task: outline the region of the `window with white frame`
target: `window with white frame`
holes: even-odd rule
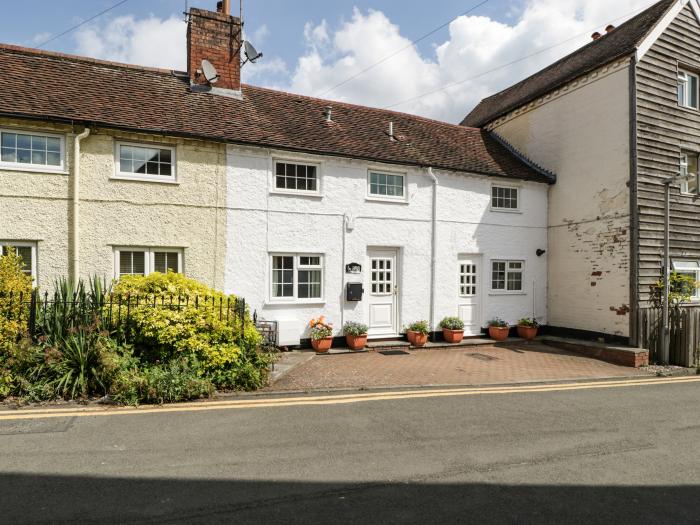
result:
[[[271,300],[294,301],[306,302],[323,299],[323,256],[319,255],[293,254],[277,254],[271,256]]]
[[[673,270],[677,274],[691,277],[696,283],[700,283],[700,261],[696,260],[674,260],[672,264]],[[694,300],[700,300],[700,288],[695,287],[693,290],[686,290],[692,298]]]
[[[492,209],[501,210],[515,211],[519,210],[519,190],[517,187],[497,186],[492,186],[491,199],[491,205]]]
[[[684,178],[681,183],[681,193],[697,195],[698,194],[699,186],[698,159],[698,153],[682,153],[680,161],[680,174]]]
[[[0,239],[0,255],[4,256],[7,255],[10,250],[14,250],[17,255],[21,258],[22,266],[22,271],[29,276],[36,280],[36,254],[37,250],[36,243],[30,242],[2,241]]]
[[[286,191],[298,193],[303,193],[318,194],[320,190],[317,165],[296,163],[281,161],[275,161],[275,189],[281,191]]]
[[[182,250],[172,249],[128,248],[120,248],[115,250],[115,277],[118,279],[123,276],[128,275],[147,275],[154,272],[165,273],[171,272],[178,273],[182,273]]]
[[[694,109],[698,109],[699,95],[699,79],[698,75],[684,70],[679,70],[678,75],[678,103],[680,106]]]
[[[521,261],[492,261],[492,290],[499,292],[523,292],[523,275],[524,263]]]
[[[460,263],[460,276],[459,295],[463,297],[473,297],[477,295],[477,265],[473,263]]]
[[[388,173],[370,171],[368,177],[368,195],[371,197],[394,200],[405,200],[406,192],[405,186],[406,182],[406,178],[404,174]]]
[[[22,132],[7,130],[0,130],[0,166],[14,168],[47,171],[64,171],[64,158],[65,144],[63,136]]]
[[[160,146],[149,146],[126,143],[117,143],[116,173],[118,177],[167,182],[175,181],[175,148]]]

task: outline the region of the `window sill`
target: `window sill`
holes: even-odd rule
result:
[[[487,295],[492,296],[525,296],[528,294],[527,293],[519,291],[520,292],[506,292],[492,291]]]
[[[389,198],[385,198],[374,196],[366,196],[365,200],[369,202],[378,202],[396,204],[402,204],[406,205],[409,204],[408,199],[401,199],[397,198],[395,199]]]
[[[286,300],[272,301],[266,301],[264,306],[324,306],[327,302],[323,299],[305,300],[304,301],[298,300],[292,300],[284,301]]]
[[[323,198],[323,194],[319,192],[314,192],[294,191],[290,190],[286,191],[284,190],[274,189],[269,191],[271,195],[275,195],[292,196],[310,198],[321,199]]]
[[[181,183],[174,179],[168,180],[160,179],[156,179],[148,177],[135,177],[123,175],[114,175],[109,178],[112,180],[132,182],[141,182],[161,184],[172,185],[180,185]]]
[[[14,171],[19,172],[34,173],[56,175],[69,175],[69,172],[63,168],[59,169],[54,169],[38,167],[29,166],[21,166],[4,164],[0,164],[0,171]]]
[[[519,209],[513,209],[497,208],[491,207],[490,210],[491,212],[498,213],[518,214],[522,214],[523,212]]]

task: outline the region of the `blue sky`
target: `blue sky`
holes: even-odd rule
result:
[[[592,31],[601,30],[609,22],[619,23],[650,4],[650,0],[492,0],[423,41],[346,84],[331,91],[334,86],[474,6],[483,0],[436,0],[429,2],[398,0],[244,0],[247,37],[266,55],[259,64],[245,66],[245,82],[317,96],[399,110],[456,122],[483,97],[504,88],[588,42]],[[145,65],[173,68],[184,68],[184,0],[131,0],[71,33],[48,44],[47,49]],[[26,0],[19,2],[3,2],[4,16],[0,17],[1,41],[32,47],[118,2],[115,0]],[[214,9],[216,0],[189,0],[189,5]],[[238,0],[231,0],[234,11],[238,10]],[[500,68],[515,60],[517,64]]]

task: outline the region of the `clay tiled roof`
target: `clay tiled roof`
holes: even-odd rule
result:
[[[481,101],[463,121],[462,125],[480,127],[548,93],[581,76],[623,57],[633,54],[641,43],[677,0],[661,0],[647,9],[597,40],[593,41],[530,77],[496,94]]]
[[[553,182],[553,176],[519,158],[498,140],[482,130],[453,125],[405,114],[322,100],[246,85],[242,87],[243,99],[191,91],[186,74],[163,70],[130,66],[0,44],[0,115],[79,123],[130,130],[207,139],[217,141],[420,166],[543,182]],[[394,123],[394,134],[400,139],[392,142],[388,136],[389,121]],[[325,107],[333,106],[331,124],[324,120]]]

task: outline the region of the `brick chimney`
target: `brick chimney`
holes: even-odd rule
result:
[[[202,61],[206,59],[217,69],[218,79],[211,86],[220,89],[239,91],[241,87],[240,76],[240,67],[241,27],[239,18],[231,16],[229,10],[230,1],[218,3],[218,12],[214,12],[196,8],[190,8],[187,36],[188,66],[188,74],[192,84],[204,86],[210,85],[202,72]]]

